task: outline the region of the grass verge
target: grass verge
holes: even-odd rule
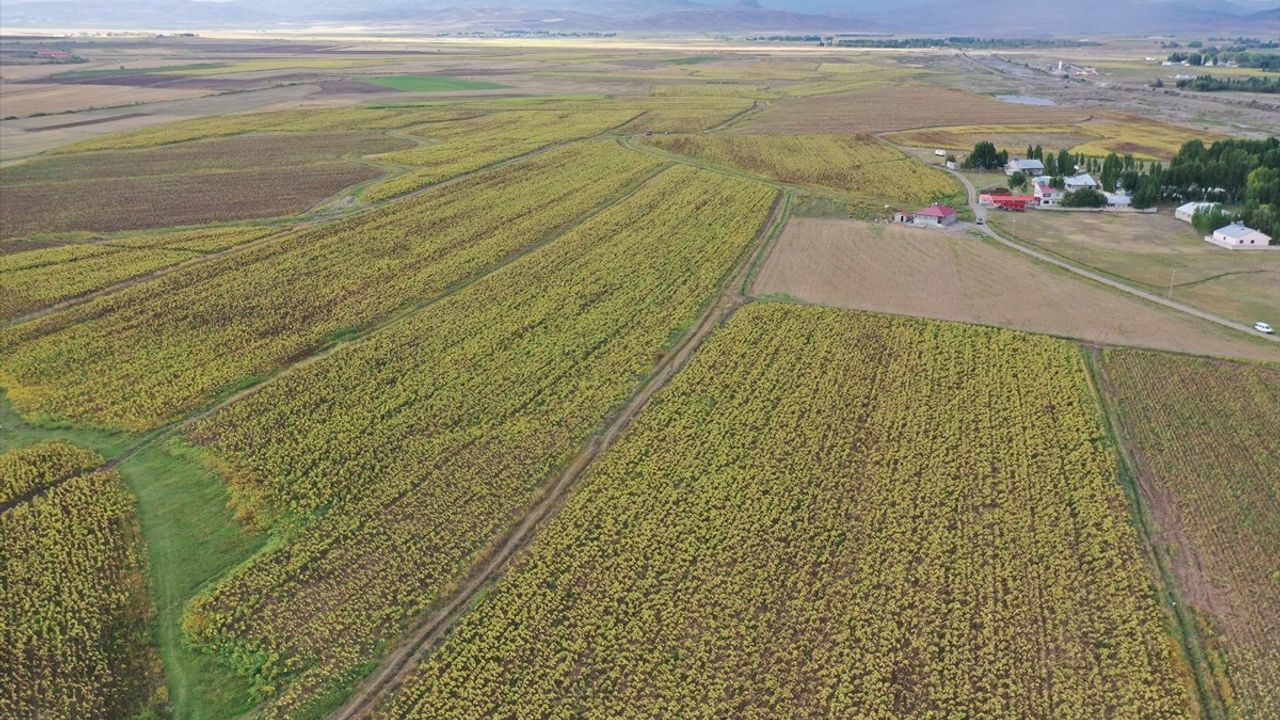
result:
[[[265,536],[249,532],[234,516],[225,483],[200,460],[199,451],[176,439],[151,446],[122,463],[117,469],[137,499],[138,514],[146,544],[150,592],[156,611],[156,638],[165,669],[174,720],[212,720],[239,716],[253,707],[248,684],[216,658],[196,652],[185,643],[181,630],[182,612],[188,601],[206,584],[253,555],[264,545]]]

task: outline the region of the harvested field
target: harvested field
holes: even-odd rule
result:
[[[1015,238],[1075,262],[1124,279],[1150,290],[1168,294],[1172,280],[1172,298],[1246,324],[1262,320],[1280,327],[1280,251],[1235,252],[1207,243],[1192,226],[1173,217],[1171,209],[1156,215],[1105,213],[992,213],[991,223]]]
[[[759,294],[783,293],[802,300],[829,305],[1009,327],[1083,339],[1091,342],[1271,361],[1279,360],[1274,346],[1123,295],[1062,272],[1043,267],[1012,251],[967,236],[928,230],[839,220],[797,218],[788,225],[757,278],[754,290]]]
[[[96,85],[92,86],[74,85],[22,85],[20,91],[6,85],[4,94],[3,117],[24,117],[39,113],[52,114],[86,109],[148,103],[197,97],[210,94],[211,90],[157,88]]]
[[[24,132],[39,132],[87,126],[92,125],[147,116],[147,113],[126,113],[124,114],[93,118],[43,126],[25,128]]]
[[[1168,547],[1181,594],[1205,623],[1218,679],[1231,687],[1223,694],[1233,715],[1243,718],[1280,718],[1280,573],[1280,450],[1273,431],[1280,425],[1280,372],[1247,365],[1129,350],[1107,350],[1103,363],[1108,386],[1139,465],[1139,483],[1157,529],[1156,541]]]
[[[1082,111],[1064,108],[1011,105],[989,97],[930,85],[913,84],[909,85],[880,85],[856,92],[809,97],[789,102],[778,102],[744,122],[737,130],[748,133],[869,133],[966,124],[1017,123],[1038,124],[1079,122],[1090,116]]]
[[[300,213],[343,188],[379,176],[379,168],[343,160],[346,155],[383,152],[411,145],[409,141],[368,134],[327,133],[319,134],[271,136],[253,135],[168,146],[146,151],[122,151],[43,158],[0,171],[0,183],[9,205],[0,224],[0,237],[79,230],[106,232],[279,216]]]

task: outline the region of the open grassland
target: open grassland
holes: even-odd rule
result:
[[[193,67],[161,69],[161,73],[165,74],[195,77],[281,70],[332,70],[383,65],[393,62],[396,58],[380,57],[350,58],[334,57],[330,58],[297,56],[293,57],[283,57],[240,60],[223,63],[215,63]]]
[[[23,413],[71,419],[91,425],[139,430],[152,428],[199,408],[225,391],[336,338],[344,332],[380,321],[401,308],[432,300],[454,284],[490,270],[560,231],[593,209],[615,199],[656,170],[660,162],[609,142],[577,144],[367,213],[267,240],[249,250],[189,267],[123,291],[0,333],[0,382]]]
[[[887,84],[847,93],[822,95],[775,103],[739,126],[739,131],[758,134],[869,133],[929,127],[973,124],[1038,124],[1078,122],[1089,118],[1087,113],[1072,109],[1008,104],[988,97],[932,85],[914,84]]]
[[[417,130],[415,134],[428,140],[429,144],[376,156],[379,161],[418,168],[375,184],[365,192],[365,198],[374,201],[389,199],[480,168],[552,145],[597,135],[625,123],[636,115],[632,110],[600,109],[591,111],[560,111],[550,110],[504,111],[468,119],[432,124]]]
[[[230,220],[284,216],[302,212],[344,188],[379,176],[383,170],[347,158],[411,146],[408,140],[364,133],[328,133],[279,136],[256,135],[218,139],[150,149],[48,157],[0,170],[0,185],[5,195],[6,210],[0,222],[0,237],[81,230],[102,232],[202,224]]]
[[[192,603],[183,624],[190,638],[251,678],[268,699],[264,717],[300,717],[337,701],[383,644],[391,640],[484,556],[540,490],[652,370],[676,336],[691,325],[757,234],[775,195],[766,185],[679,165],[550,244],[402,321],[288,376],[200,422],[189,434],[224,463],[236,506],[247,517],[273,528],[281,540]]]
[[[105,288],[125,280],[266,236],[277,229],[247,227],[137,235],[88,243],[67,244],[0,255],[0,321],[11,319],[43,307]]]
[[[139,533],[132,499],[115,473],[96,470],[105,461],[95,453],[61,443],[43,443],[0,454],[0,678],[0,716],[15,718],[130,718],[158,701],[159,666],[150,642],[150,606],[145,592]]]
[[[1024,154],[1026,146],[1039,144],[1048,149],[1068,148],[1077,153],[1094,156],[1104,156],[1112,152],[1122,155],[1131,154],[1141,159],[1170,160],[1185,143],[1197,139],[1210,142],[1221,137],[1205,131],[1182,127],[1133,115],[1108,113],[1094,120],[1070,124],[1016,125],[1004,123],[985,125],[959,125],[895,133],[888,138],[900,144],[960,151],[970,151],[977,142],[990,141],[1012,153]]]
[[[1272,361],[1278,360],[1274,345],[1121,294],[1035,262],[1015,252],[969,236],[931,230],[837,220],[795,219],[787,226],[756,280],[755,292],[765,294],[777,293],[820,304],[1003,326],[1083,339],[1093,342]]]
[[[950,176],[931,168],[870,137],[842,135],[800,135],[780,136],[720,135],[649,137],[646,142],[660,148],[716,164],[727,165],[785,182],[831,188],[843,193],[853,193],[891,200],[896,203],[919,204],[963,194],[963,190]]]
[[[785,305],[755,304],[742,310],[708,342],[582,482],[533,543],[378,714],[386,718],[545,716],[629,716],[771,718],[869,717],[1192,718],[1179,654],[1163,626],[1080,352],[1068,342],[1005,331]]]
[[[1133,443],[1143,495],[1156,525],[1157,541],[1169,546],[1179,589],[1207,628],[1216,666],[1232,716],[1259,718],[1280,716],[1280,563],[1280,454],[1273,431],[1280,425],[1280,372],[1246,365],[1128,350],[1108,350],[1104,355],[1103,368],[1124,430]]]
[[[1170,293],[1174,299],[1248,325],[1261,320],[1280,327],[1280,252],[1241,252],[1227,250],[1203,241],[1203,236],[1188,224],[1174,218],[1171,210],[1157,215],[1135,215],[1111,213],[994,213],[989,217],[994,225],[1025,243],[1034,245],[1064,258],[1101,271],[1162,294]]]

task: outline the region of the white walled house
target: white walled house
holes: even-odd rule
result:
[[[1040,182],[1034,183],[1033,195],[1035,199],[1034,205],[1042,207],[1053,207],[1060,204],[1065,194],[1064,190],[1052,187],[1048,182]]]
[[[1258,249],[1268,247],[1271,240],[1270,236],[1237,222],[1215,230],[1206,240],[1214,244],[1231,249]]]
[[[1189,223],[1193,221],[1194,216],[1197,211],[1208,211],[1215,207],[1217,203],[1205,202],[1190,202],[1176,208],[1174,214],[1176,219]]]
[[[957,213],[952,207],[935,204],[912,213],[900,212],[894,216],[895,222],[909,224],[921,227],[944,227],[955,223],[957,219]]]

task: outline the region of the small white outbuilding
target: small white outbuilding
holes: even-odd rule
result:
[[[1250,228],[1238,222],[1215,230],[1211,236],[1205,239],[1211,242],[1226,248],[1264,248],[1270,245],[1271,237],[1261,232]]]
[[[1175,218],[1185,222],[1191,223],[1196,212],[1199,211],[1208,211],[1215,207],[1216,203],[1204,202],[1189,202],[1175,209]]]

